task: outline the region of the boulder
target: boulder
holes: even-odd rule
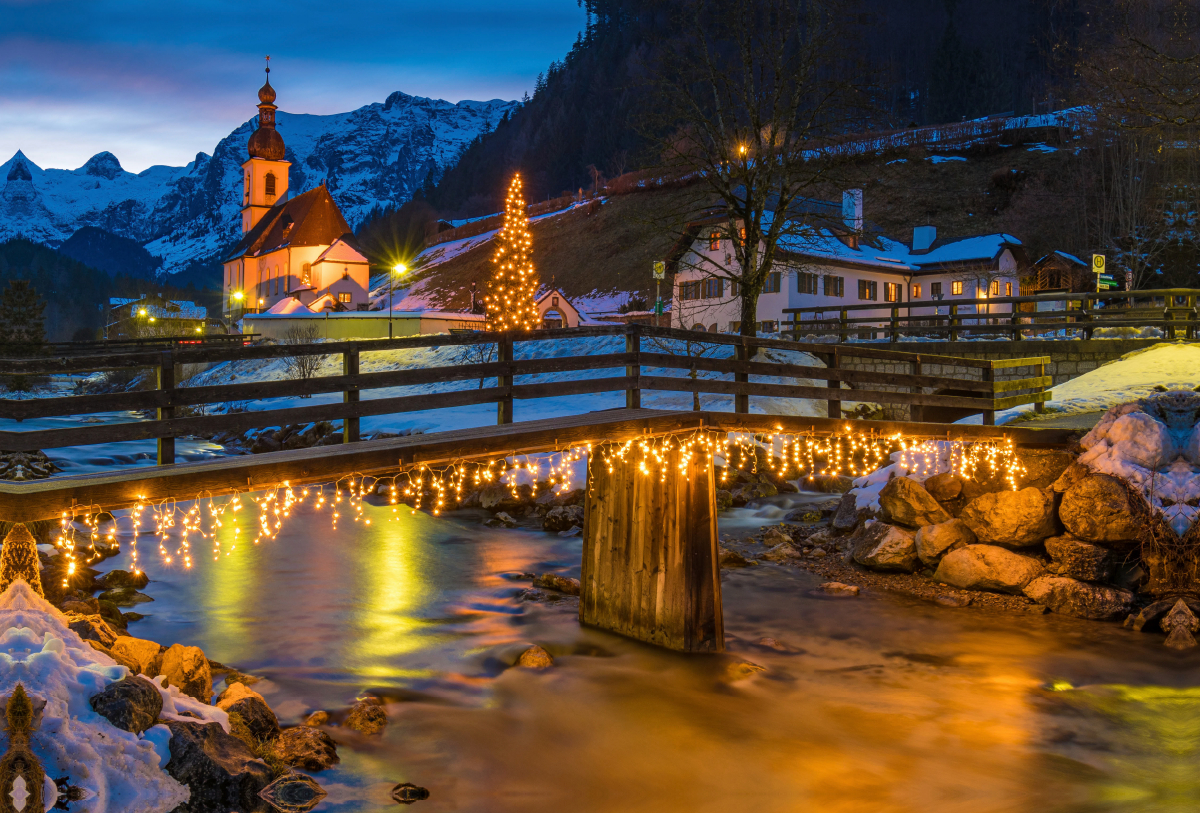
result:
[[[233,683],[217,698],[216,706],[230,714],[238,713],[251,737],[259,741],[269,741],[281,732],[276,716],[261,695],[241,683]]]
[[[851,532],[859,526],[867,518],[872,514],[868,508],[857,508],[857,498],[855,493],[851,492],[843,496],[832,519],[831,526],[835,532],[843,534]]]
[[[548,511],[543,521],[543,530],[550,532],[561,532],[577,526],[582,526],[584,522],[584,507],[579,505],[553,507]]]
[[[117,569],[104,574],[95,581],[105,590],[126,587],[139,590],[145,587],[150,582],[146,572],[131,573],[127,571]]]
[[[860,588],[855,585],[850,585],[839,582],[828,582],[820,585],[820,589],[824,592],[834,595],[845,596],[857,596],[860,592]]]
[[[1040,489],[1031,487],[1015,491],[1003,491],[984,494],[971,501],[962,511],[961,518],[971,529],[981,543],[996,543],[1019,547],[1035,545],[1055,534],[1057,527],[1054,514],[1054,502],[1052,496]]]
[[[718,548],[718,559],[720,568],[740,568],[754,565],[756,563],[751,560],[746,559],[740,552],[724,548]]]
[[[952,472],[944,472],[925,479],[923,485],[926,491],[933,497],[940,502],[955,500],[963,493],[963,482],[961,478]]]
[[[431,793],[425,788],[416,785],[412,783],[402,783],[396,785],[391,792],[391,798],[396,802],[402,804],[411,804],[417,801],[427,800]]]
[[[517,525],[516,519],[506,512],[500,511],[494,517],[488,520],[485,524],[490,527],[496,527],[515,528]]]
[[[169,684],[177,687],[181,692],[206,704],[210,702],[212,694],[212,674],[209,662],[200,648],[174,644],[165,651],[162,656],[161,674],[166,676]]]
[[[309,771],[318,771],[326,769],[339,762],[335,744],[327,733],[317,728],[306,725],[283,730],[272,746],[272,751],[275,757],[287,765]]]
[[[911,528],[918,528],[947,521],[951,518],[945,510],[922,485],[907,477],[894,477],[884,487],[879,496],[883,521]]]
[[[733,506],[733,494],[729,490],[719,489],[716,492],[716,508],[718,512],[725,512]]]
[[[534,645],[522,652],[517,662],[517,666],[521,667],[541,670],[553,666],[553,659],[551,655],[541,647]]]
[[[164,768],[175,779],[191,790],[189,801],[176,809],[179,813],[208,811],[257,810],[260,804],[258,795],[271,781],[271,771],[265,763],[258,759],[242,741],[224,731],[219,723],[166,720],[171,733],[169,744],[170,757]]]
[[[304,720],[301,725],[315,727],[328,724],[330,720],[330,716],[328,712],[323,710],[318,710],[309,714]]]
[[[1076,455],[1065,450],[1024,448],[1020,452],[1020,463],[1024,470],[1020,477],[1019,484],[1024,488],[1031,487],[1041,489],[1049,488],[1060,479],[1067,469],[1076,463]]]
[[[580,595],[580,583],[578,579],[561,576],[557,574],[540,574],[533,581],[533,586],[538,588],[554,590],[560,592],[570,595],[576,596]]]
[[[913,533],[901,528],[877,521],[870,524],[856,533],[852,540],[853,545],[852,554],[854,561],[866,567],[877,570],[907,572],[916,571],[919,560]]]
[[[132,587],[115,587],[117,588],[108,589],[99,594],[98,600],[111,602],[119,607],[154,601],[152,597],[142,594]]]
[[[853,487],[853,478],[845,475],[834,475],[814,474],[799,480],[804,491],[835,494],[849,492]]]
[[[1089,474],[1071,486],[1064,492],[1059,510],[1059,516],[1067,530],[1075,537],[1086,542],[1121,542],[1137,540],[1140,527],[1134,516],[1130,495],[1125,485],[1117,478],[1104,474]]]
[[[493,484],[482,489],[480,493],[480,503],[481,507],[494,513],[505,511],[512,511],[533,501],[532,488],[529,484],[518,485],[515,490],[510,486],[499,484]]]
[[[733,506],[743,506],[753,500],[777,496],[780,491],[775,484],[768,482],[755,482],[739,486],[732,491]]]
[[[387,716],[380,700],[376,698],[368,698],[355,703],[351,708],[345,723],[346,727],[364,734],[377,734],[383,731],[387,723]]]
[[[951,519],[946,522],[925,526],[918,531],[915,538],[918,556],[923,563],[929,566],[935,566],[946,553],[976,543],[977,539],[969,525],[960,519]]]
[[[92,708],[114,726],[128,732],[139,734],[156,724],[164,706],[161,692],[149,681],[142,677],[130,676],[109,684],[103,691],[89,698]]]
[[[1051,490],[1058,494],[1064,493],[1077,483],[1090,475],[1090,471],[1088,467],[1075,461],[1064,470],[1063,472],[1050,486]]]
[[[1058,613],[1093,620],[1113,620],[1125,618],[1131,611],[1133,604],[1133,594],[1113,587],[1090,584],[1062,576],[1044,576],[1028,582],[1023,591],[1026,596]]]
[[[70,612],[66,612],[68,627],[85,640],[93,640],[104,645],[106,648],[110,648],[120,636],[107,622],[98,615],[86,615]]]
[[[1112,553],[1106,548],[1077,539],[1069,535],[1048,538],[1045,543],[1046,550],[1052,560],[1047,570],[1056,575],[1085,581],[1100,582],[1110,580],[1115,568]]]
[[[951,551],[942,558],[933,578],[939,582],[962,588],[998,591],[1019,594],[1030,582],[1044,574],[1044,568],[1038,560],[1015,553],[1005,548],[982,544],[975,544]]]
[[[136,672],[152,678],[162,674],[162,654],[166,649],[156,642],[125,636],[119,636],[110,647],[114,656],[123,661],[136,664]]]

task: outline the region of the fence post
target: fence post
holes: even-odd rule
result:
[[[890,323],[890,343],[897,343],[899,340],[899,308],[896,307],[891,308]]]
[[[736,393],[734,399],[735,413],[740,414],[749,414],[749,393]],[[748,362],[750,357],[749,350],[745,343],[745,337],[739,337],[739,341],[735,348],[735,356],[738,361]],[[748,383],[750,374],[734,372],[734,381],[741,383]]]
[[[840,310],[839,319],[839,343],[846,343],[848,340],[847,322],[848,318],[848,309],[844,308]]]
[[[630,354],[635,354],[635,360],[634,364],[626,366],[626,377],[640,378],[640,335],[637,323],[631,323],[626,326],[625,341],[625,353]],[[626,409],[641,409],[641,392],[639,387],[634,386],[626,388]]]
[[[996,397],[994,384],[995,380],[995,369],[989,362],[989,367],[983,368],[982,375],[982,380],[986,382],[992,382],[993,386],[989,394],[994,408]],[[994,409],[984,410],[982,414],[982,423],[986,426],[995,426],[995,410]]]
[[[353,376],[356,380],[360,372],[360,360],[358,344],[352,344],[343,354],[343,376]],[[345,415],[343,419],[343,443],[359,442],[360,438],[360,418],[356,416]],[[360,399],[360,392],[355,381],[343,391],[343,403],[348,404],[358,403]]]
[[[842,415],[841,399],[837,400],[829,399],[827,405],[827,416],[831,418],[841,419]],[[831,361],[831,369],[840,370],[841,355],[839,350],[835,349],[830,357]],[[841,390],[841,381],[840,380],[827,380],[827,386],[832,389]]]
[[[156,416],[159,421],[174,418],[173,395],[175,384],[175,369],[172,350],[165,350],[161,353],[157,376],[157,389],[167,393],[168,406],[158,408]],[[157,442],[157,465],[173,464],[175,460],[175,437],[158,437]]]
[[[1020,341],[1024,339],[1020,326],[1020,311],[1016,309],[1015,304],[1011,319],[1011,341]]]
[[[513,420],[513,400],[511,392],[514,378],[511,374],[497,376],[497,386],[503,388],[509,388],[508,393],[500,398],[497,407],[497,424],[511,424]],[[497,359],[501,362],[511,363],[513,359],[513,340],[511,334],[504,333],[497,340]]]
[[[923,415],[923,405],[912,403],[909,410],[910,414],[910,420],[914,422],[921,422],[924,420]],[[911,363],[911,371],[914,376],[922,375],[923,367],[920,356],[918,354]],[[913,394],[919,395],[923,394],[923,388],[915,383],[910,389]]]
[[[1187,319],[1189,323],[1185,330],[1185,336],[1189,341],[1196,339],[1196,328],[1194,323],[1197,317],[1196,304],[1196,296],[1190,293],[1186,298],[1186,306],[1188,310]]]
[[[1040,401],[1034,405],[1034,413],[1044,413],[1045,409],[1044,402]],[[1038,365],[1039,369],[1039,377],[1046,377],[1046,365],[1044,362]],[[1038,393],[1044,393],[1046,390],[1045,384],[1038,389]]]
[[[958,328],[960,324],[958,316],[958,304],[951,304],[949,307],[949,324],[950,328],[949,337],[949,341],[954,342],[958,341]]]

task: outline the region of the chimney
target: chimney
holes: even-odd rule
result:
[[[842,211],[843,221],[846,227],[857,234],[861,233],[864,225],[863,198],[863,191],[859,189],[850,189],[843,193]]]
[[[937,235],[936,227],[929,225],[915,227],[913,233],[912,251],[923,251],[928,250],[936,239]]]

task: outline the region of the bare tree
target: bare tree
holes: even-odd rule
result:
[[[286,374],[293,380],[308,380],[315,376],[325,357],[318,354],[298,354],[293,356],[287,356],[283,358]],[[283,340],[283,344],[291,346],[303,346],[315,344],[320,335],[320,328],[315,324],[304,323],[291,326],[286,331]],[[301,397],[310,397],[308,394]]]
[[[453,361],[459,364],[477,364],[488,363],[496,360],[497,344],[493,341],[462,344]],[[478,384],[479,389],[483,388],[486,379],[481,377]]]
[[[703,340],[704,333],[695,330],[696,339],[690,337],[682,341],[683,356],[693,359],[698,359],[715,357],[722,349],[728,350],[728,345],[724,345],[709,343]],[[674,355],[678,355],[680,340],[653,338],[649,338],[649,342],[653,345],[658,352]],[[693,411],[701,411],[701,400],[699,391],[692,391],[692,405]],[[688,377],[694,382],[698,382],[700,375],[697,366],[693,363],[688,370]]]
[[[663,118],[674,126],[657,128],[664,164],[682,174],[693,173],[720,204],[709,216],[719,218],[732,248],[728,267],[711,262],[710,275],[731,278],[740,302],[740,333],[756,334],[758,297],[780,258],[780,242],[791,233],[801,232],[826,215],[797,209],[801,196],[826,181],[836,151],[827,137],[846,131],[863,95],[862,80],[843,80],[842,62],[850,51],[844,26],[850,0],[701,0],[686,5],[681,23],[687,34],[668,49],[656,81]]]

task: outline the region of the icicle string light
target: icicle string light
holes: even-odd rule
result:
[[[56,546],[67,555],[67,580],[75,573],[80,556],[88,564],[118,545],[117,536],[124,524],[131,536],[131,570],[142,572],[137,543],[140,534],[153,533],[162,564],[190,569],[193,563],[192,540],[207,541],[214,559],[233,554],[241,540],[242,527],[236,517],[243,509],[253,511],[254,544],[276,538],[288,521],[301,506],[317,512],[328,510],[333,529],[347,516],[355,523],[372,524],[363,511],[363,498],[373,494],[385,499],[396,515],[402,503],[412,514],[427,508],[434,516],[463,502],[466,491],[499,484],[518,497],[522,484],[552,495],[566,494],[575,488],[576,464],[603,465],[612,473],[619,466],[633,466],[642,475],[663,480],[674,470],[686,477],[697,457],[721,468],[721,481],[726,483],[732,470],[758,472],[764,468],[782,479],[814,478],[821,475],[863,476],[893,461],[904,471],[926,477],[944,469],[969,479],[981,474],[1001,477],[1015,491],[1025,471],[1011,439],[981,441],[935,440],[857,431],[849,423],[833,434],[775,432],[767,433],[727,433],[704,429],[683,433],[643,436],[629,441],[586,444],[552,452],[450,462],[437,467],[422,463],[385,478],[352,473],[331,484],[296,488],[286,481],[274,487],[217,499],[207,492],[198,494],[184,508],[172,499],[156,503],[141,498],[125,515],[115,516],[96,506],[80,506],[61,515]],[[219,534],[227,523],[232,525],[232,536]]]

